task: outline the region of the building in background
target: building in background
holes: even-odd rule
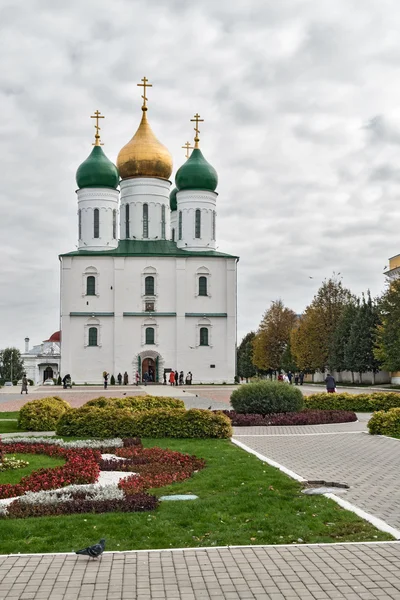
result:
[[[400,275],[400,254],[393,257],[389,258],[389,262],[388,269],[384,273],[385,276],[388,277],[389,281],[399,277]],[[400,371],[391,373],[391,383],[396,385],[400,384]]]
[[[60,347],[61,343],[60,338],[60,330],[51,335],[48,339],[30,349],[29,348],[29,337],[25,338],[25,351],[20,355],[23,360],[24,368],[27,378],[32,380],[36,386],[42,384],[47,380],[57,379],[59,375],[60,371],[61,356]]]
[[[236,365],[236,337],[237,257],[217,251],[216,237],[218,173],[204,158],[199,146],[199,114],[194,116],[195,134],[193,151],[175,175],[175,188],[171,191],[172,158],[168,150],[156,138],[148,122],[146,90],[149,85],[144,77],[144,90],[141,122],[134,136],[120,151],[116,167],[106,156],[101,147],[98,122],[102,116],[96,110],[96,131],[94,147],[90,155],[79,167],[76,175],[78,206],[78,250],[61,255],[61,374],[70,373],[75,383],[100,383],[104,371],[114,375],[127,371],[131,383],[137,372],[151,381],[163,381],[163,376],[173,370],[193,373],[193,382],[233,383]]]

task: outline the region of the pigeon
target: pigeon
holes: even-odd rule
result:
[[[126,393],[123,393],[123,396],[126,396]]]
[[[211,404],[208,408],[208,410],[211,410],[212,409],[212,405]]]
[[[88,556],[94,559],[98,558],[104,551],[105,549],[105,544],[106,540],[105,539],[101,539],[99,543],[88,547],[84,549],[77,551],[76,552],[77,555],[83,555]]]

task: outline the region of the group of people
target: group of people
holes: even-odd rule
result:
[[[191,385],[192,381],[192,373],[189,371],[186,376],[186,378],[184,377],[184,373],[182,370],[179,374],[178,371],[171,371],[169,374],[169,381],[170,385],[176,385],[174,386],[183,385],[185,380],[186,385]],[[163,384],[166,385],[167,383],[167,374],[164,370]]]
[[[295,384],[296,385],[303,385],[305,375],[303,371],[297,372],[294,374],[290,371],[288,371],[288,373],[281,374],[281,373],[277,376],[278,381],[283,381],[292,384],[293,379]]]

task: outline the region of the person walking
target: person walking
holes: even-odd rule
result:
[[[22,378],[22,382],[21,395],[24,391],[27,395],[28,391],[28,381],[25,373]]]
[[[105,370],[103,373],[104,385],[104,389],[107,389],[108,381],[109,372],[108,374]]]
[[[184,383],[184,373],[182,370],[179,374],[179,385],[183,385]]]
[[[175,387],[176,386],[178,386],[179,376],[179,375],[178,371],[175,371],[174,376]]]
[[[163,385],[167,385],[167,382],[166,373],[164,370],[163,377]]]
[[[118,380],[118,384],[121,385],[122,383],[122,374],[120,373],[118,373],[117,380]]]
[[[192,373],[189,370],[187,377],[189,386],[190,385],[192,384]]]
[[[135,382],[137,387],[138,386],[140,381],[140,375],[138,371],[136,371],[135,378]]]
[[[302,371],[300,371],[299,376],[299,381],[301,386],[303,385],[304,377],[304,372]]]
[[[334,377],[328,373],[327,377],[325,378],[326,388],[328,393],[335,393],[336,385],[336,383]]]
[[[146,371],[143,377],[144,381],[144,385],[147,386],[148,381],[150,380],[150,376],[148,372]]]
[[[295,377],[294,378],[296,387],[299,383],[299,374],[297,373],[295,373]]]
[[[287,376],[290,384],[292,384],[292,381],[293,375],[291,371],[288,371]]]
[[[125,370],[125,372],[123,378],[123,383],[124,385],[128,385],[128,379],[129,381],[128,374]]]
[[[169,377],[169,381],[171,386],[173,386],[175,381],[175,376],[174,371],[171,371]]]

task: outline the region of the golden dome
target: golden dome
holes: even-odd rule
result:
[[[173,168],[172,157],[166,147],[157,140],[147,120],[146,113],[147,109],[144,105],[143,109],[143,114],[140,125],[132,139],[120,150],[117,160],[117,166],[122,179],[137,177],[155,177],[169,180]]]

